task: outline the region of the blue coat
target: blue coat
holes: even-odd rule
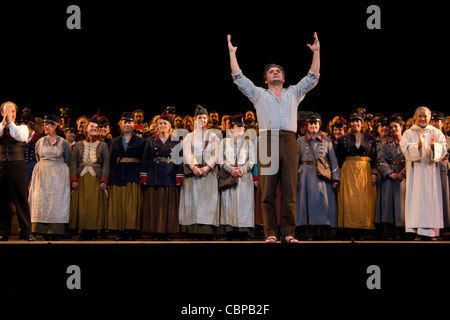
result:
[[[140,170],[141,164],[133,162],[125,163],[119,162],[120,158],[137,158],[141,161],[145,144],[145,140],[139,136],[133,135],[127,146],[125,151],[122,140],[122,135],[112,140],[110,154],[110,178],[109,183],[112,185],[125,186],[129,182],[133,182],[140,183]]]
[[[147,186],[160,186],[164,187],[176,185],[176,177],[183,177],[183,168],[182,164],[174,164],[172,161],[172,150],[180,141],[172,141],[171,135],[164,144],[157,135],[148,139],[145,144],[141,167],[141,181]]]
[[[301,161],[314,161],[314,157],[306,141],[310,141],[314,150],[316,157],[323,157],[327,160],[331,167],[332,173],[332,181],[340,181],[340,172],[334,151],[333,144],[328,137],[321,135],[320,137],[313,139],[307,134],[297,139],[300,147],[298,175],[297,195],[296,224],[298,226],[327,225],[333,228],[337,227],[337,206],[335,192],[330,183],[318,178],[316,166],[312,164],[305,164]]]

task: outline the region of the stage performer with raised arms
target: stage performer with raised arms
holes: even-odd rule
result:
[[[232,45],[230,35],[228,35],[228,45],[232,75],[234,82],[242,93],[247,96],[254,105],[259,126],[260,139],[258,149],[258,164],[260,172],[260,182],[262,197],[262,212],[266,242],[274,243],[279,235],[276,208],[276,192],[279,181],[281,188],[280,236],[282,241],[289,243],[298,242],[295,238],[295,225],[297,177],[299,150],[299,146],[296,140],[295,133],[297,129],[297,114],[298,106],[308,92],[317,85],[320,74],[320,46],[317,33],[314,34],[315,43],[307,45],[313,53],[312,63],[307,75],[295,85],[284,88],[285,76],[284,68],[276,64],[270,64],[266,65],[263,76],[267,89],[257,86],[243,74],[238,64],[236,56],[237,47]],[[270,152],[270,162],[264,161]]]

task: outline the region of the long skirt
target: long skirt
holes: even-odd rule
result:
[[[218,185],[218,181],[216,173],[216,169],[209,172],[205,177],[191,177],[185,178],[180,193],[179,217],[180,225],[185,226],[197,225],[200,226],[209,226],[208,231],[219,225],[219,215],[220,207]],[[193,233],[205,233],[203,228],[195,227],[191,229],[182,228],[182,232]]]
[[[443,161],[439,162],[439,167],[441,179],[442,189],[443,211],[444,224],[444,228],[450,228],[450,166],[448,160],[447,161]]]
[[[107,229],[119,231],[128,230],[140,230],[143,204],[143,194],[139,183],[130,182],[123,186],[119,186],[115,185],[111,186],[109,190],[110,192],[108,204]]]
[[[246,174],[240,178],[237,185],[221,192],[220,207],[220,225],[228,225],[234,227],[239,227],[254,228],[254,193],[253,178],[251,174]]]
[[[69,229],[79,230],[77,229],[86,230],[100,230],[104,228],[106,219],[107,209],[105,192],[100,189],[100,183],[98,178],[87,172],[84,176],[78,177],[78,189],[72,191],[72,195],[70,209]]]
[[[36,234],[41,234],[58,235],[62,235],[66,233],[66,224],[64,223],[32,223],[32,232]]]
[[[340,189],[338,193],[338,227],[344,228],[361,229],[375,229],[374,222],[377,192],[376,186],[371,184],[371,173],[370,158],[366,157],[347,157],[343,164],[341,172],[341,178]]]
[[[179,233],[179,220],[178,213],[180,192],[180,188],[175,186],[163,187],[156,187],[148,186],[150,187],[145,187],[144,192],[142,220],[142,231],[153,233]]]
[[[30,209],[32,223],[59,223],[63,224],[69,222],[70,202],[70,188],[69,171],[68,166],[62,161],[42,160],[35,166],[30,184],[28,201]]]
[[[405,204],[406,182],[405,180],[401,181],[395,181],[387,178],[381,180],[380,186],[378,190],[376,208],[375,223],[387,223],[392,224],[398,227],[405,227]]]

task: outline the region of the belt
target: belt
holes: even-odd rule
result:
[[[101,164],[96,164],[84,163],[84,162],[79,164],[82,166],[87,166],[94,167],[101,166]]]
[[[122,157],[124,158],[119,158],[117,159],[117,163],[140,163],[141,161],[140,159],[134,158]]]
[[[404,160],[402,161],[388,161],[386,162],[390,165],[401,165],[405,166],[405,162]]]
[[[172,163],[173,162],[172,158],[156,157],[157,158],[152,158],[151,162],[152,161],[155,162],[159,162]],[[150,164],[150,161],[149,162]]]
[[[449,160],[449,157],[446,157],[442,159],[441,162],[445,162]]]
[[[345,160],[356,161],[363,161],[370,162],[371,160],[371,158],[370,157],[362,156],[347,156]]]
[[[300,161],[300,165],[315,165],[315,161]]]

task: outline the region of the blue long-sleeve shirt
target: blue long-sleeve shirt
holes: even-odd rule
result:
[[[297,114],[298,106],[306,94],[317,85],[320,74],[315,74],[309,70],[308,75],[301,79],[299,83],[283,89],[279,101],[273,92],[264,88],[255,86],[252,81],[243,75],[241,70],[232,76],[234,82],[238,87],[250,100],[254,105],[257,115],[259,130],[285,130],[295,132],[297,131]]]

